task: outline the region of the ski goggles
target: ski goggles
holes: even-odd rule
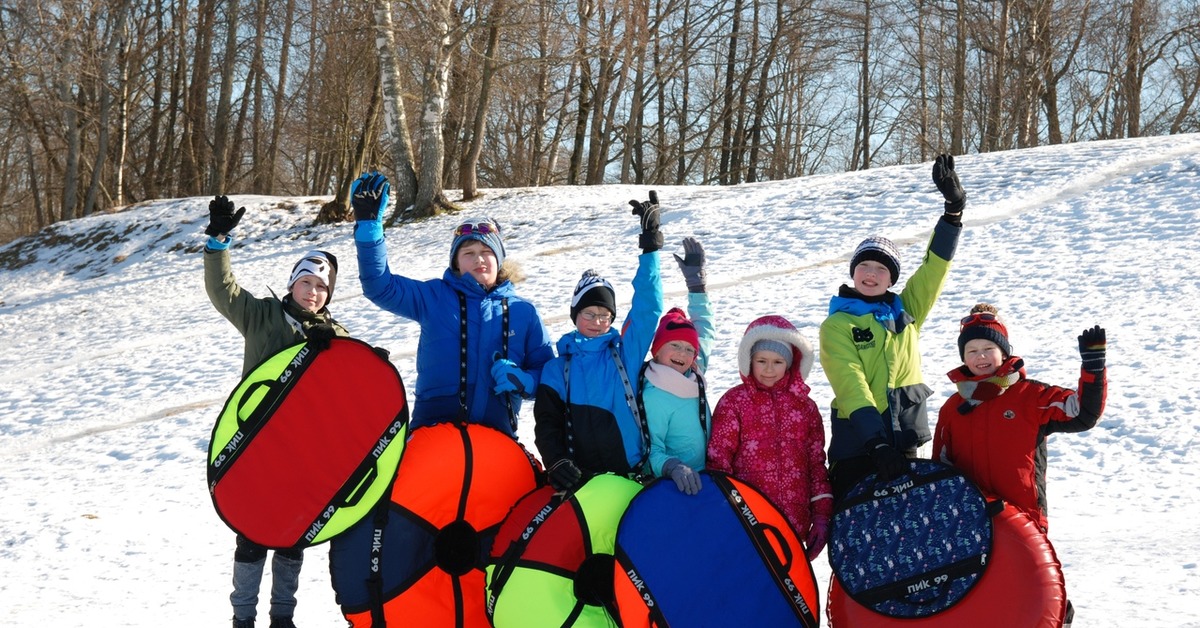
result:
[[[995,314],[988,312],[978,312],[965,317],[960,320],[960,327],[964,327],[970,324],[982,322],[993,322],[998,320],[998,318]]]
[[[494,223],[488,222],[480,222],[478,223],[465,223],[458,226],[454,231],[455,236],[499,234],[499,226]]]

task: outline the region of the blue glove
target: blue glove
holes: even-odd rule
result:
[[[351,203],[356,221],[355,232],[356,240],[365,241],[374,241],[382,238],[382,228],[381,217],[387,206],[390,190],[390,184],[384,175],[376,171],[363,173],[351,186]]]
[[[494,393],[498,395],[513,393],[524,396],[528,396],[535,385],[532,376],[509,359],[496,359],[491,368],[491,374],[495,384]]]
[[[698,473],[688,466],[684,464],[677,458],[670,458],[663,464],[663,477],[671,477],[679,491],[688,495],[696,495],[701,489],[701,481]]]

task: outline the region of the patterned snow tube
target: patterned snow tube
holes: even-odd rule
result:
[[[618,529],[614,586],[618,617],[625,628],[680,626],[818,626],[819,602],[817,585],[802,544],[781,513],[762,493],[745,482],[719,472],[701,471],[702,490],[692,497],[679,491],[670,479],[658,479],[638,494],[629,505]]]
[[[387,492],[404,449],[409,420],[404,386],[393,364],[377,355],[367,343],[347,338],[335,338],[327,349],[317,352],[304,343],[287,348],[257,365],[231,393],[211,433],[207,471],[210,494],[219,516],[234,530],[254,542],[270,548],[301,548],[325,542],[360,521]]]
[[[330,553],[330,569],[336,598],[346,619],[355,627],[415,626],[430,627],[489,627],[485,606],[484,572],[492,540],[506,514],[522,496],[537,487],[537,472],[525,449],[512,438],[491,427],[475,424],[442,423],[414,429],[388,498],[382,501],[368,518],[332,541]]]
[[[857,602],[881,615],[898,618],[923,618],[944,611],[963,599],[984,574],[991,554],[993,510],[976,485],[951,466],[928,460],[909,460],[910,472],[890,482],[877,482],[874,473],[855,486],[835,509],[827,551],[833,571],[845,592]]]
[[[487,613],[497,628],[574,627],[609,627],[615,623],[606,608],[612,606],[613,554],[618,523],[628,504],[643,487],[637,482],[610,473],[594,477],[572,494],[564,495],[545,485],[522,498],[507,516],[494,541],[487,573],[488,591]]]
[[[1033,628],[1056,628],[1062,625],[1066,608],[1066,595],[1061,565],[1047,537],[1028,515],[1009,505],[993,519],[993,549],[989,566],[977,584],[961,601],[944,611],[918,620],[889,618],[866,608],[849,597],[836,577],[831,577],[827,618],[832,628],[880,627],[959,628],[963,626],[1017,626]]]

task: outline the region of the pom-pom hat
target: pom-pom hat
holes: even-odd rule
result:
[[[1011,348],[1006,327],[996,312],[994,307],[981,304],[972,309],[971,314],[961,320],[961,325],[958,344],[961,359],[965,359],[965,346],[970,340],[981,339],[991,341],[999,347],[1005,359],[1011,357]]]
[[[600,306],[609,310],[615,319],[616,313],[615,292],[611,284],[595,271],[590,269],[583,273],[574,291],[569,312],[573,324],[582,310],[590,306]]]

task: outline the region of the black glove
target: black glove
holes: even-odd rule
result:
[[[390,361],[390,351],[382,347],[374,346],[372,348],[373,352],[382,359],[386,361]]]
[[[308,328],[307,333],[308,346],[317,351],[323,351],[329,348],[332,339],[337,335],[332,325],[326,324],[317,324]]]
[[[368,172],[363,174],[351,185],[351,203],[356,221],[378,221],[388,202],[390,187],[388,180],[381,172]]]
[[[554,489],[561,492],[568,491],[572,491],[576,488],[582,477],[582,473],[578,467],[569,459],[563,458],[554,463],[547,471],[549,482]]]
[[[1105,370],[1106,358],[1106,333],[1104,328],[1097,325],[1092,328],[1084,330],[1078,337],[1079,348],[1082,361],[1082,369],[1091,372],[1099,372]]]
[[[866,442],[868,452],[877,469],[879,479],[886,482],[909,472],[910,466],[907,458],[892,446],[879,437]]]
[[[689,292],[696,293],[703,293],[706,289],[706,258],[704,249],[698,240],[693,237],[688,237],[683,240],[685,254],[682,258],[677,254],[673,255],[683,275]]]
[[[644,254],[660,250],[663,245],[663,237],[660,231],[660,213],[657,192],[652,190],[649,193],[649,201],[641,202],[631,199],[629,203],[633,208],[632,213],[640,217],[642,229],[639,239],[639,245]]]
[[[948,154],[941,154],[935,160],[932,171],[933,181],[945,199],[945,218],[952,223],[961,225],[961,217],[965,204],[966,196],[955,171],[954,160],[953,156]]]
[[[234,212],[234,204],[225,196],[216,196],[209,204],[209,222],[205,230],[205,234],[214,237],[230,233],[240,220],[246,210],[244,206]]]

